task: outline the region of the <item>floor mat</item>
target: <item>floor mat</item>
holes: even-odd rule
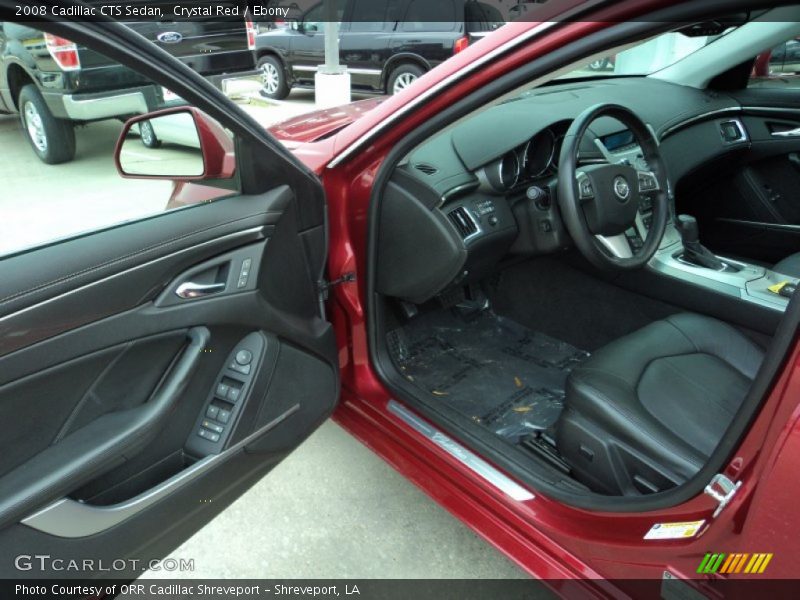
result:
[[[486,290],[496,312],[536,331],[542,332],[593,353],[610,343],[655,321],[680,311],[675,307],[624,289],[618,286],[587,274],[561,259],[542,257],[528,260],[505,269]]]
[[[588,357],[588,353],[541,333],[535,332],[507,318],[485,311],[468,320],[448,311],[438,311],[415,318],[401,330],[389,332],[389,347],[395,361],[405,378],[513,444],[526,435],[546,429],[555,423],[563,407],[565,383],[569,372]]]

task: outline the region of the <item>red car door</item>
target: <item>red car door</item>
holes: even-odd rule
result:
[[[172,174],[201,185],[208,176],[228,191],[224,198],[165,213],[163,203],[146,216],[90,226],[88,202],[104,192],[90,175],[62,187],[62,200],[74,202],[75,213],[60,215],[76,227],[61,238],[42,243],[34,238],[39,221],[26,233],[33,242],[0,260],[0,408],[9,432],[0,444],[0,548],[5,559],[0,567],[6,578],[43,578],[68,574],[57,565],[91,558],[115,569],[77,572],[85,576],[138,577],[148,561],[162,558],[262,477],[327,418],[339,397],[338,355],[332,327],[320,310],[321,287],[326,257],[325,198],[318,178],[206,80],[121,24],[99,20],[95,22],[41,22],[42,28],[99,52],[150,80],[153,93],[165,85],[194,107],[171,115],[201,139],[187,146],[180,136],[145,145],[141,123],[118,142],[122,152],[129,147],[132,164],[162,165],[162,171],[143,169],[139,175],[164,179]],[[103,206],[113,210],[128,179],[108,178]],[[27,182],[28,201],[48,202],[36,177]],[[180,173],[163,166],[170,155],[188,168]],[[99,143],[96,149],[113,165],[113,148]],[[117,121],[92,129],[99,140]],[[146,192],[129,197],[132,206],[150,199]],[[159,115],[148,115],[156,134]],[[41,554],[61,562],[34,561]]]

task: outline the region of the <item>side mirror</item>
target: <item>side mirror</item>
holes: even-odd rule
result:
[[[125,123],[115,149],[115,163],[120,176],[127,178],[191,181],[229,179],[234,176],[236,167],[233,140],[219,123],[198,109],[192,107],[180,106],[135,117]]]

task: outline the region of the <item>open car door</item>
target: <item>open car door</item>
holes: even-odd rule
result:
[[[211,158],[226,165],[214,174],[215,201],[208,201],[208,164],[184,185],[199,190],[204,201],[103,227],[90,225],[91,207],[75,206],[70,218],[87,220],[83,232],[7,254],[0,262],[0,409],[5,433],[0,440],[0,556],[0,572],[4,578],[45,576],[37,562],[32,569],[14,558],[20,554],[114,563],[113,577],[139,576],[146,561],[163,557],[264,476],[332,413],[340,393],[336,348],[332,327],[321,313],[320,287],[327,251],[324,192],[317,178],[265,132],[264,128],[191,70],[127,28],[112,22],[39,22],[31,25],[58,37],[59,53],[77,49],[88,68],[87,50],[106,56],[144,80],[122,95],[145,102],[149,110],[163,100],[162,85],[192,106],[184,115],[208,114],[230,138],[232,153]],[[117,192],[99,190],[113,179],[86,177],[85,192],[114,206]],[[147,152],[179,153],[174,143],[164,139],[160,150],[145,146],[145,124],[139,123],[138,133],[129,132],[145,156]],[[58,570],[57,576],[94,577],[104,573]],[[16,200],[20,203],[36,200],[37,181],[31,178],[29,194]],[[100,136],[104,124],[123,127],[115,120],[87,125]],[[81,144],[75,164],[58,168],[80,168]],[[70,102],[101,102],[102,96]],[[129,558],[129,567],[116,567]]]

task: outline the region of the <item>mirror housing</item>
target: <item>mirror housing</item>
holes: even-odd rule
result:
[[[123,178],[180,181],[196,181],[230,179],[235,175],[236,166],[234,142],[223,127],[215,120],[196,108],[189,106],[177,106],[134,117],[125,122],[115,148],[114,161],[118,172]],[[123,161],[123,147],[131,142],[132,129],[140,130],[143,124],[148,125],[166,117],[177,117],[188,114],[196,128],[196,137],[202,159],[202,172],[198,174],[176,173],[172,174],[156,172],[130,172],[125,169]]]

